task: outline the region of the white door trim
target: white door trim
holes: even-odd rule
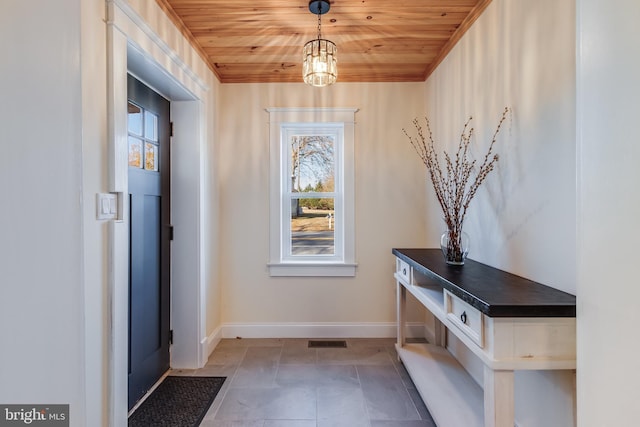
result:
[[[206,127],[206,99],[209,89],[204,82],[151,28],[125,0],[107,0],[108,113],[109,163],[109,191],[119,194],[121,210],[118,220],[111,223],[109,229],[109,292],[108,311],[110,316],[107,333],[109,350],[108,383],[109,426],[127,425],[128,318],[128,200],[127,87],[127,73],[131,73],[170,100],[174,122],[174,137],[172,141],[172,222],[176,231],[176,237],[172,243],[172,327],[174,331],[174,344],[172,348],[172,367],[201,367],[206,361],[202,343],[206,338],[206,316],[202,268],[203,264],[200,236],[203,218],[201,214],[203,173],[201,155],[205,143]],[[179,284],[180,292],[174,292],[174,284]]]

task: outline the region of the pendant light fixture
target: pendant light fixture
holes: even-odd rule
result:
[[[321,16],[329,11],[330,7],[329,1],[325,0],[311,0],[309,3],[309,9],[311,13],[317,14],[318,20],[318,25],[317,38],[306,43],[303,49],[303,76],[304,82],[312,86],[321,87],[335,83],[337,78],[337,47],[332,41],[321,38]]]

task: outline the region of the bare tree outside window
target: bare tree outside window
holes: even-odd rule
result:
[[[304,189],[318,183],[333,181],[335,168],[334,147],[334,140],[333,136],[293,136],[291,141],[292,177],[293,190],[298,192],[305,191]],[[333,189],[326,191],[333,191]]]

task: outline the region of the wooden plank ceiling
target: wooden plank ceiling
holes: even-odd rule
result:
[[[492,0],[330,0],[331,10],[322,16],[322,36],[334,42],[338,48],[338,82],[405,82],[424,81]],[[155,0],[190,41],[222,83],[291,82],[302,82],[302,46],[317,35],[317,16],[309,11],[308,0]]]

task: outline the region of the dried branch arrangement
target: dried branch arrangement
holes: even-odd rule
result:
[[[417,117],[413,122],[416,129],[416,137],[410,136],[404,128],[403,131],[427,168],[439,203],[443,212],[443,218],[447,226],[449,237],[449,245],[455,259],[451,260],[451,264],[462,264],[466,255],[462,249],[462,225],[470,203],[480,186],[499,160],[499,156],[493,152],[494,146],[501,128],[511,109],[505,107],[488,149],[480,166],[476,170],[476,160],[469,159],[469,148],[475,130],[471,126],[472,116],[467,120],[462,131],[458,147],[454,158],[444,151],[444,165],[442,167],[434,142],[429,120],[426,117],[426,134]]]

